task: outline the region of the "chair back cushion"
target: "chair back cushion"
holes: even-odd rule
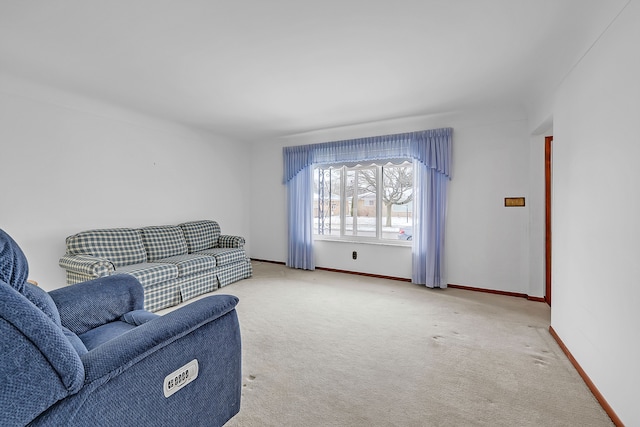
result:
[[[173,256],[186,254],[188,249],[184,234],[179,226],[150,226],[139,229],[147,255],[148,262],[153,262],[165,258]]]
[[[23,252],[17,244],[4,230],[0,229],[0,281],[12,287],[22,294],[24,286],[28,278],[29,270],[27,260]]]
[[[86,347],[79,337],[74,332],[61,325],[61,318],[58,310],[51,296],[44,290],[30,283],[26,283],[23,293],[25,297],[48,317],[51,319],[56,326],[60,327],[64,335],[77,352],[80,357],[88,351]]]
[[[0,362],[0,407],[4,408],[0,415],[0,425],[26,425],[41,412],[57,401],[78,391],[84,383],[84,366],[77,352],[72,346],[59,325],[23,295],[5,283],[0,281]]]
[[[28,263],[24,254],[15,241],[4,231],[0,229],[0,282],[4,285],[12,288],[19,294],[31,303],[34,308],[38,309],[57,327],[63,332],[63,334],[80,356],[87,353],[87,349],[75,333],[65,328],[61,324],[61,320],[58,309],[50,295],[42,289],[30,283],[26,282],[28,275]],[[19,314],[20,312],[16,310],[16,315],[42,317],[37,313],[29,313]],[[26,306],[31,312],[31,307],[28,303]],[[15,303],[22,307],[21,303]]]
[[[183,232],[187,243],[189,253],[197,252],[206,249],[217,247],[219,238],[221,233],[219,224],[215,221],[209,220],[201,220],[183,223],[179,225]]]
[[[54,302],[48,293],[41,288],[30,283],[26,283],[24,288],[23,295],[52,320],[56,325],[60,326],[61,324],[60,316],[57,308]]]
[[[110,260],[116,267],[121,266],[145,262],[147,257],[140,233],[136,229],[122,228],[114,228],[110,229],[100,229],[84,231],[66,238],[67,255],[89,255]]]

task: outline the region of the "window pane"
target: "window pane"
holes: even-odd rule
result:
[[[314,234],[340,236],[340,169],[328,168],[316,168],[314,171],[314,198],[313,202],[314,222]]]
[[[413,212],[413,172],[411,163],[406,162],[401,165],[392,165],[383,167],[382,216],[382,238],[388,239],[412,240]]]
[[[314,169],[314,198],[313,202],[314,234],[320,236],[378,238],[396,240],[412,240],[413,214],[413,174],[411,161],[398,165],[382,166],[378,165],[350,167],[318,167]],[[344,229],[340,228],[344,223]]]
[[[346,201],[344,218],[345,224],[345,235],[350,236],[356,235],[354,225],[358,221],[353,219],[357,217],[357,198],[356,171],[347,169],[345,175],[345,197]]]
[[[377,223],[376,219],[377,211],[377,167],[359,169],[355,171],[357,186],[357,201],[356,205],[357,209],[357,224],[356,228],[358,236],[372,237],[376,237],[376,229]]]

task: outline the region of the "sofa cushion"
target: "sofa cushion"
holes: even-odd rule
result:
[[[140,263],[146,261],[147,255],[139,232],[135,229],[121,228],[115,228],[111,229],[100,229],[84,231],[66,238],[67,254],[72,255],[89,255],[100,258],[106,258],[117,267]]]
[[[147,261],[152,262],[165,258],[173,256],[187,253],[187,243],[181,228],[177,226],[148,226],[140,229],[142,240],[147,253]]]
[[[140,264],[124,266],[117,268],[115,274],[119,274],[122,273],[131,275],[138,279],[142,285],[146,288],[178,277],[178,269],[176,265],[167,263],[140,263]]]
[[[200,254],[211,256],[216,259],[217,266],[222,266],[242,261],[246,261],[246,254],[244,249],[232,248],[210,248],[212,249],[207,249],[197,252]]]
[[[207,255],[193,254],[185,254],[161,259],[159,262],[175,264],[178,269],[178,277],[185,277],[192,274],[198,273],[202,271],[211,270],[216,267],[216,258]]]
[[[179,225],[183,232],[187,243],[189,253],[194,253],[206,249],[217,247],[220,234],[220,229],[219,225],[216,221],[208,220],[202,220],[200,221],[194,221],[183,223]]]

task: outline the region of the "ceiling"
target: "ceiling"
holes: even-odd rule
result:
[[[44,1],[0,0],[0,71],[149,114],[244,140],[284,135],[365,122],[494,106],[511,106],[530,110],[543,96],[549,96],[630,0],[133,0],[66,0]]]

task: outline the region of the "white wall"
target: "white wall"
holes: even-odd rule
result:
[[[530,138],[524,113],[519,110],[505,109],[501,110],[489,110],[411,118],[332,129],[267,141],[256,141],[252,147],[253,176],[252,181],[252,257],[285,262],[287,254],[286,231],[285,189],[282,183],[282,147],[296,145],[444,127],[453,127],[453,179],[450,184],[446,247],[448,283],[542,296],[544,283],[531,284],[529,277],[529,199],[525,208],[504,208],[504,197],[529,195]],[[411,250],[405,247],[334,242],[325,242],[316,244],[316,266],[407,278],[411,277]],[[352,260],[350,253],[355,249],[360,254],[357,261]],[[268,207],[268,216],[257,206]]]
[[[471,122],[454,126],[454,177],[451,183],[446,235],[448,282],[454,284],[526,294],[530,294],[529,273],[529,211],[532,207],[529,195],[529,139],[526,121],[512,113],[490,118],[480,117]],[[504,207],[504,197],[525,197],[525,207]]]
[[[63,271],[56,262],[64,252],[64,237],[87,228],[175,223],[196,218],[216,218],[226,232],[247,236],[249,254],[254,258],[281,261],[286,259],[285,189],[282,183],[282,146],[286,146],[450,126],[454,128],[454,162],[450,193],[446,243],[448,283],[543,296],[543,283],[529,277],[532,252],[543,249],[530,241],[530,213],[536,201],[529,198],[529,173],[532,150],[523,111],[507,109],[436,115],[365,124],[264,141],[257,141],[250,146],[207,134],[6,76],[0,76],[0,144],[3,162],[0,179],[13,184],[4,187],[0,224],[21,243],[30,261],[32,276],[47,289],[63,286]],[[317,244],[317,266],[407,278],[411,277],[410,249],[406,247],[327,242]],[[509,196],[527,196],[526,208],[503,208],[503,198]],[[237,173],[239,162],[250,167],[251,174]],[[360,253],[357,261],[350,259],[353,249]]]
[[[545,136],[553,136],[552,126],[538,135],[533,135],[530,140],[529,189],[529,283],[529,296],[544,297],[546,292],[545,287],[546,272],[545,247],[546,240],[545,225]]]
[[[0,226],[21,245],[30,263],[31,277],[47,290],[64,286],[64,271],[58,265],[58,259],[65,253],[65,236],[88,228],[121,227],[168,224],[197,219],[214,219],[220,222],[224,233],[245,235],[249,243],[249,177],[238,171],[238,166],[248,158],[248,145],[234,142],[221,137],[195,131],[173,124],[3,75],[0,79],[0,180],[2,187],[0,202]]]
[[[640,194],[638,188],[640,181],[640,145],[638,138],[640,131],[640,57],[637,46],[640,35],[640,2],[633,1],[568,77],[558,92],[554,111],[553,256],[552,325],[573,355],[625,425],[640,425],[640,408],[638,402],[640,375],[640,347],[636,340],[640,323]]]

